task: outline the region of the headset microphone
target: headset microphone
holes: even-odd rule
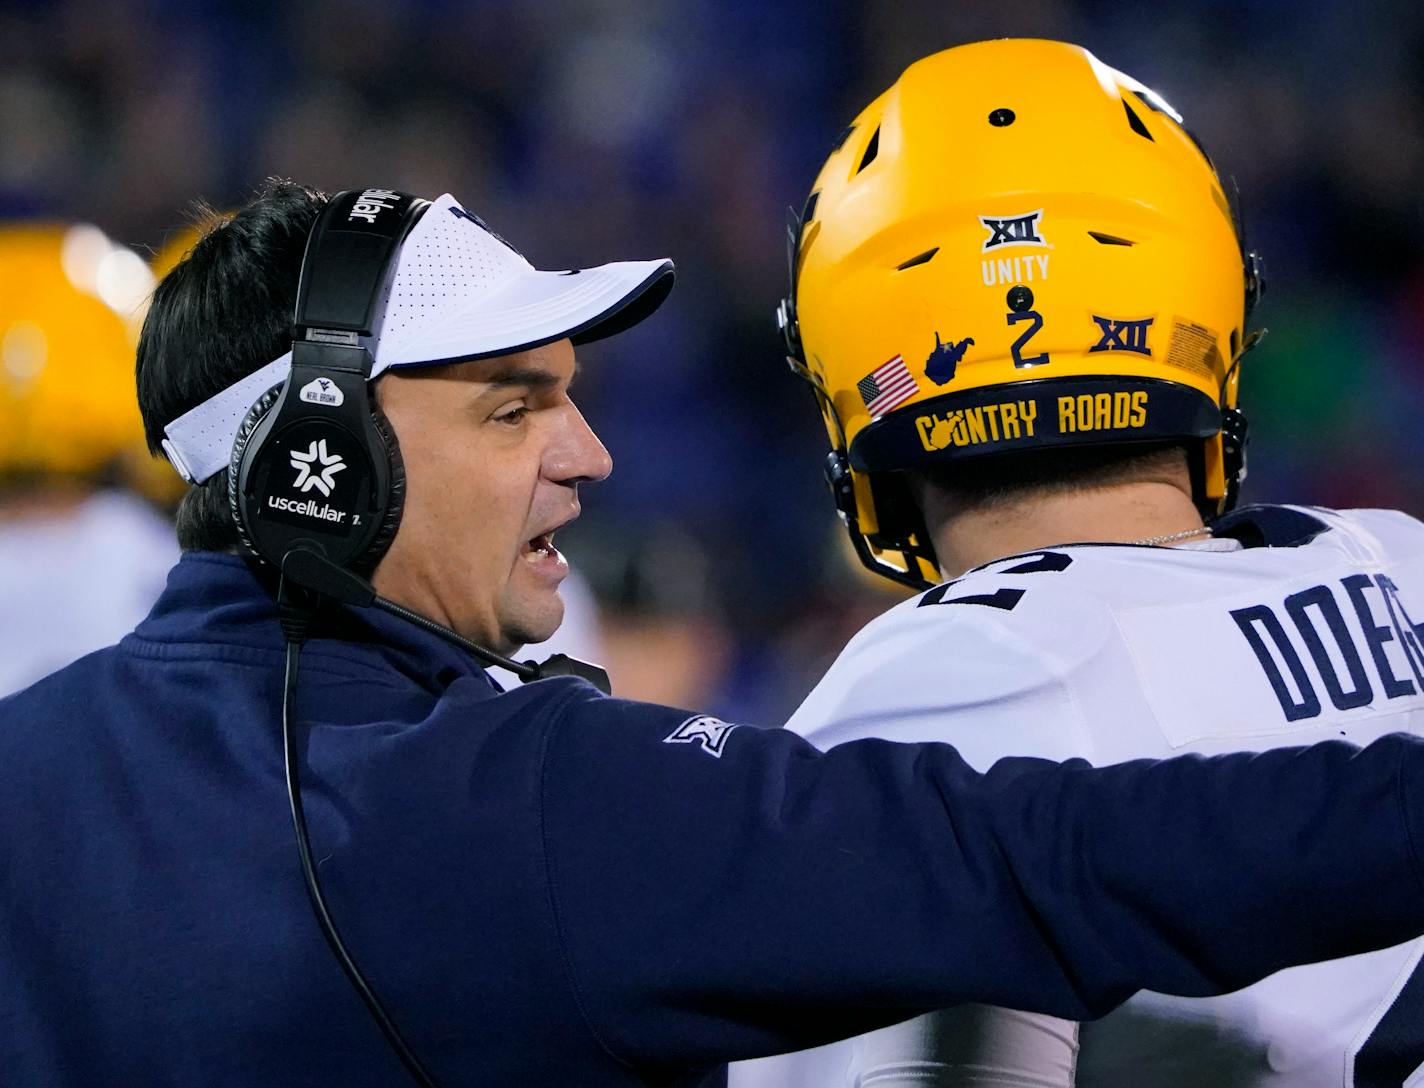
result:
[[[453,630],[378,595],[370,582],[332,562],[311,548],[299,546],[289,551],[283,559],[281,569],[284,578],[318,595],[352,607],[373,607],[401,617],[466,650],[487,664],[505,669],[527,682],[558,676],[572,676],[586,680],[605,694],[612,693],[607,672],[597,665],[558,653],[542,662],[517,662],[468,640]]]

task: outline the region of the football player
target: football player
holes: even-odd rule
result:
[[[919,61],[856,118],[825,163],[793,233],[792,290],[780,314],[793,366],[815,389],[832,443],[826,474],[857,553],[869,568],[922,591],[859,632],[789,724],[825,748],[859,736],[950,742],[981,769],[1003,756],[1085,757],[1094,762],[1304,744],[1337,736],[1362,744],[1388,731],[1424,732],[1424,634],[1424,525],[1396,511],[1233,506],[1244,469],[1245,422],[1236,397],[1261,279],[1220,176],[1179,115],[1159,95],[1074,45],[1013,39],[954,48]],[[950,1010],[821,1050],[733,1068],[732,1086],[802,1085],[1249,1086],[1396,1088],[1424,1083],[1424,941],[1284,972],[1232,996],[1193,1000],[1142,994],[1101,1021],[1081,1025],[978,1006]]]
[[[145,615],[162,590],[177,553],[170,521],[138,494],[160,501],[172,493],[165,474],[153,472],[132,390],[134,347],[138,324],[131,309],[154,285],[142,259],[89,224],[14,222],[0,225],[0,617],[0,697],[20,689],[75,658],[118,639]]]

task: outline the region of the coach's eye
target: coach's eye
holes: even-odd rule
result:
[[[530,411],[528,406],[520,402],[500,409],[492,417],[493,421],[512,425],[521,423]]]

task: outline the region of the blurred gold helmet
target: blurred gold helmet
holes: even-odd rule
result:
[[[153,280],[142,258],[125,247],[114,244],[96,227],[87,225],[15,224],[0,226],[0,475],[88,477],[120,460],[137,469],[149,461],[134,386],[134,356],[137,328]]]
[[[1005,40],[956,47],[918,61],[854,120],[826,162],[791,233],[793,286],[778,315],[793,367],[816,388],[832,446],[826,475],[865,566],[906,585],[927,586],[939,579],[932,546],[905,484],[903,469],[954,464],[972,473],[974,458],[1049,447],[1188,439],[1197,503],[1209,517],[1230,508],[1242,472],[1246,422],[1235,406],[1247,316],[1262,288],[1254,254],[1245,253],[1228,198],[1209,158],[1162,97],[1078,47],[1049,41]]]

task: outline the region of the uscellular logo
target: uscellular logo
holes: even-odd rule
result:
[[[269,494],[266,505],[271,509],[337,523],[344,523],[347,516],[346,512],[333,507],[329,504],[318,505],[315,499],[295,500]]]
[[[347,467],[342,457],[328,452],[326,439],[314,440],[305,453],[293,450],[290,456],[290,465],[299,472],[292,486],[302,493],[315,488],[324,498],[331,495],[335,485],[334,475]]]

